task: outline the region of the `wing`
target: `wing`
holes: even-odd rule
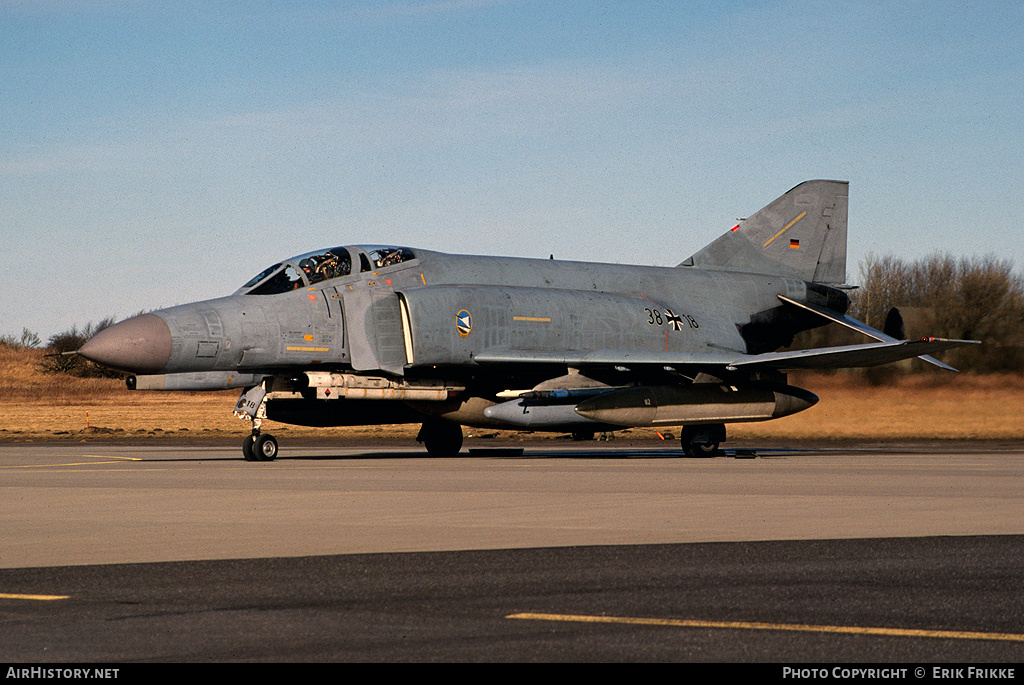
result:
[[[750,355],[724,350],[700,353],[647,352],[632,350],[604,350],[589,352],[539,352],[517,351],[493,352],[477,356],[474,360],[480,364],[562,364],[576,367],[599,366],[625,366],[717,367],[731,370],[761,367],[780,370],[799,369],[831,369],[874,366],[916,357],[966,345],[979,344],[979,341],[927,338],[916,341],[885,341],[855,345]],[[935,362],[946,368],[951,368],[939,362]]]

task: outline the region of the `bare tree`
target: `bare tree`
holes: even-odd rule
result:
[[[8,334],[0,335],[0,346],[16,349],[36,349],[41,345],[41,341],[37,334],[31,331],[27,328],[23,328],[20,338]]]

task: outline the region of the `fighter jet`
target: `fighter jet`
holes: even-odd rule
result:
[[[264,419],[302,426],[341,426],[422,423],[418,438],[431,456],[456,455],[463,444],[462,426],[570,433],[580,439],[623,428],[681,426],[681,448],[690,456],[713,456],[726,438],[726,423],[763,421],[803,411],[818,402],[815,394],[787,383],[787,370],[872,366],[914,357],[948,368],[929,354],[977,341],[935,339],[900,340],[847,316],[846,262],[848,182],[817,180],[799,184],[675,267],[661,267],[451,254],[399,246],[351,245],[318,250],[287,259],[262,270],[232,295],[142,314],[106,328],[83,345],[79,354],[99,364],[131,373],[129,387],[139,390],[187,390],[242,389],[234,413],[252,424],[242,449],[245,460],[268,461],[278,456],[278,440],[260,429]],[[841,324],[874,339],[859,345],[786,351],[796,333],[831,322]]]

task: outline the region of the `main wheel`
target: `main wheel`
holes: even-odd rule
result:
[[[463,443],[462,427],[458,424],[440,420],[426,421],[422,426],[416,441],[423,443],[429,455],[433,457],[448,457],[458,455]]]
[[[725,440],[725,426],[721,424],[712,424],[708,425],[698,425],[684,426],[681,437],[681,445],[684,452],[688,457],[700,458],[713,457],[718,453],[720,444]]]
[[[687,456],[695,458],[705,458],[715,456],[719,448],[719,443],[715,442],[696,442],[684,446],[683,449]]]
[[[278,456],[278,444],[276,440],[272,435],[266,434],[262,434],[255,439],[253,446],[253,452],[257,461],[272,461]]]

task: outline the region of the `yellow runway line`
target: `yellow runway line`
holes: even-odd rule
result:
[[[699,628],[786,631],[883,636],[916,637],[946,639],[1011,641],[1024,642],[1024,634],[937,630],[797,624],[782,624],[758,622],[718,621],[671,619],[665,619],[534,613],[509,614],[506,618],[515,619],[593,623]]]

